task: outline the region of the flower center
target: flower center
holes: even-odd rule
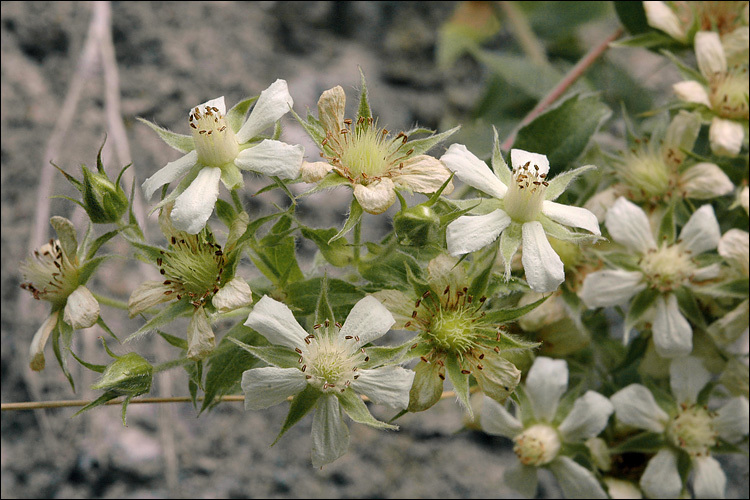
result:
[[[722,35],[728,34],[743,24],[742,17],[742,13],[747,3],[743,1],[698,1],[689,3],[695,8],[701,31],[708,31],[717,30]]]
[[[668,166],[659,154],[643,145],[642,148],[631,151],[625,155],[622,163],[617,165],[617,171],[621,180],[632,189],[636,198],[639,196],[643,199],[661,198],[670,192],[675,182],[673,178],[673,169]],[[668,151],[666,156],[671,157]]]
[[[308,335],[305,339],[305,346],[301,349],[295,349],[300,355],[300,369],[305,372],[308,383],[324,392],[336,390],[342,392],[348,388],[352,381],[359,377],[357,370],[360,364],[369,360],[363,348],[357,349],[353,344],[360,339],[352,337],[340,339],[338,335],[341,325],[337,323],[332,326],[327,320],[324,325],[315,325],[314,329],[316,333]]]
[[[716,445],[718,435],[713,426],[713,421],[711,413],[704,407],[682,405],[680,412],[674,418],[669,425],[667,430],[667,434],[674,444],[681,448],[692,456],[708,455],[711,447]]]
[[[162,252],[162,256],[157,259],[157,264],[160,268],[160,273],[166,278],[163,284],[172,288],[165,293],[170,294],[175,293],[178,301],[186,294],[196,306],[205,303],[207,299],[219,290],[226,259],[220,246],[200,233],[196,235],[181,234],[171,237],[169,250]]]
[[[354,182],[367,184],[368,179],[376,179],[388,175],[391,170],[401,165],[414,151],[405,147],[407,136],[401,133],[391,139],[386,129],[377,128],[375,121],[371,118],[366,119],[361,117],[353,128],[351,119],[344,120],[345,127],[339,131],[327,131],[327,135],[321,144],[324,150],[330,151],[330,155],[321,153],[336,169],[339,173]]]
[[[646,278],[650,285],[663,292],[672,290],[680,286],[689,280],[695,270],[695,266],[690,257],[690,252],[682,248],[678,243],[674,245],[665,245],[658,249],[653,249],[643,256],[640,262],[640,266]]]
[[[742,119],[747,120],[750,115],[747,100],[749,82],[747,68],[741,69],[738,67],[734,67],[724,73],[718,73],[710,77],[710,94],[709,98],[712,105],[713,110],[723,118],[734,119]]]
[[[20,269],[26,281],[20,287],[32,293],[35,299],[48,301],[56,305],[62,305],[70,294],[78,287],[78,268],[64,253],[60,244],[59,240],[51,240],[46,244],[34,251],[33,255],[21,264]]]
[[[227,124],[225,118],[217,107],[203,106],[202,110],[200,106],[195,108],[190,112],[189,121],[199,163],[209,167],[220,167],[233,162],[239,152],[239,147],[233,130]]]
[[[513,179],[504,198],[504,207],[506,212],[515,222],[523,223],[537,220],[541,210],[545,192],[548,185],[546,180],[547,173],[539,173],[539,167],[528,162],[526,164],[514,170],[512,175]]]
[[[556,430],[547,425],[541,424],[537,424],[527,429],[522,433],[514,438],[515,445],[513,449],[522,464],[532,466],[539,466],[544,465],[552,461],[557,455],[561,447],[561,442]]]

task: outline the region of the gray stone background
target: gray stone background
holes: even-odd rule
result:
[[[416,124],[442,130],[451,122],[466,120],[487,76],[481,67],[464,57],[449,71],[438,71],[433,58],[438,27],[451,16],[455,2],[112,2],[112,36],[119,86],[99,63],[81,79],[80,99],[67,127],[55,130],[79,64],[93,10],[88,2],[2,2],[2,7],[1,126],[2,226],[2,402],[94,398],[93,375],[70,362],[79,390],[74,395],[47,345],[47,370],[37,374],[28,369],[28,343],[48,312],[48,305],[23,298],[17,264],[26,256],[33,239],[36,213],[49,194],[75,196],[75,192],[57,172],[47,193],[38,189],[49,159],[73,175],[80,175],[80,163],[93,167],[105,132],[110,134],[102,157],[110,173],[131,160],[138,183],[179,155],[134,119],[138,115],[185,134],[188,108],[223,94],[229,106],[268,87],[277,77],[287,80],[298,114],[314,108],[321,91],[341,84],[354,102],[361,67],[367,76],[373,110],[390,129],[407,129]],[[286,404],[258,412],[244,412],[241,403],[226,403],[199,417],[190,404],[129,406],[127,427],[121,426],[119,406],[101,407],[72,419],[74,408],[2,412],[2,478],[0,489],[3,498],[306,497],[397,498],[517,497],[501,482],[504,469],[516,460],[506,440],[464,428],[464,417],[456,402],[449,398],[425,413],[402,417],[400,432],[383,432],[350,422],[351,441],[349,454],[319,471],[310,465],[310,417],[291,429],[275,447],[269,447],[287,412]],[[123,300],[143,280],[153,278],[154,269],[114,258],[89,282],[96,291]],[[344,219],[350,194],[342,189],[306,199],[298,210],[305,222],[318,227],[339,226]],[[97,338],[103,332],[94,328],[77,332],[73,349],[89,362],[107,363]],[[261,214],[286,200],[277,193],[248,196],[266,183],[248,177],[245,204],[250,214]],[[175,370],[157,378],[154,395],[186,395],[185,375]],[[305,145],[308,159],[314,161],[318,152],[291,118],[285,118],[283,141]],[[581,27],[582,47],[604,38],[617,24],[613,15],[604,25]],[[68,200],[52,199],[49,214],[70,217],[83,233],[82,215]],[[108,323],[124,335],[138,328],[138,322],[108,307],[103,313]],[[147,339],[135,347],[161,361],[169,358],[169,350],[159,340]],[[120,136],[117,116],[108,116],[107,88],[119,89]],[[555,482],[543,473],[539,497],[560,497]],[[365,220],[371,237],[386,228],[388,217]],[[313,247],[303,242],[299,249],[307,272]],[[147,230],[151,241],[158,242],[159,233],[152,219]],[[744,489],[729,492],[747,496],[747,470],[744,466]],[[53,235],[50,227],[42,223],[43,240]],[[639,71],[649,71],[648,59],[640,58]],[[127,252],[127,247],[114,244],[110,252]],[[377,417],[390,417],[381,408],[373,408]],[[120,354],[132,347],[113,346]]]

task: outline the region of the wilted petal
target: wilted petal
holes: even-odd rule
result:
[[[229,312],[239,308],[249,306],[252,302],[252,293],[250,287],[244,279],[235,277],[227,283],[216,293],[212,299],[212,304],[218,312],[223,313]]]
[[[409,403],[409,392],[415,376],[415,372],[396,365],[391,365],[372,370],[366,369],[358,370],[359,378],[352,381],[351,386],[357,393],[365,395],[376,404],[381,404],[401,410],[407,408]]]
[[[349,445],[349,430],[343,418],[343,411],[337,398],[332,395],[325,395],[318,400],[313,419],[311,436],[312,440],[312,466],[321,467],[336,460],[346,453]]]
[[[44,369],[45,365],[44,349],[51,333],[57,324],[59,311],[54,311],[46,318],[33,337],[30,347],[30,368],[35,371],[40,371]]]
[[[315,183],[323,179],[332,169],[332,165],[326,162],[312,162],[303,161],[300,170],[300,176],[303,182],[310,183]]]
[[[681,246],[695,255],[717,248],[721,235],[720,229],[713,208],[710,204],[705,204],[695,211],[683,227],[680,233],[679,238]]]
[[[395,187],[393,182],[390,178],[384,177],[367,185],[355,184],[354,189],[354,195],[364,211],[373,214],[379,214],[385,212],[396,200]]]
[[[326,131],[337,133],[344,127],[344,122],[346,98],[344,90],[340,85],[323,92],[320,97],[318,103],[318,118]]]
[[[624,424],[634,427],[658,433],[664,432],[666,424],[669,420],[669,416],[656,402],[652,394],[645,386],[638,384],[631,384],[612,395],[610,399],[613,403],[617,419]]]
[[[379,300],[372,296],[366,296],[357,302],[350,312],[339,332],[339,339],[343,340],[347,336],[355,337],[355,341],[352,345],[352,350],[357,350],[362,346],[385,335],[394,324],[395,320],[391,314]]]
[[[641,477],[640,482],[641,488],[649,498],[678,498],[682,491],[682,483],[677,466],[677,455],[672,451],[666,448],[660,450],[649,462]]]
[[[654,344],[659,355],[666,358],[673,358],[688,355],[692,350],[692,328],[679,309],[675,294],[669,294],[665,296],[658,296],[655,303],[655,314],[652,328]]]
[[[700,456],[694,458],[692,462],[694,469],[693,487],[695,498],[702,499],[725,499],[726,477],[719,462],[714,458],[710,456]]]
[[[499,403],[504,403],[513,392],[520,381],[521,377],[521,372],[513,363],[490,351],[482,360],[483,369],[474,371],[474,375],[480,389],[483,393]]]
[[[724,440],[731,443],[736,443],[744,439],[748,434],[748,430],[750,423],[750,407],[748,401],[745,397],[734,397],[717,411],[712,423],[714,428],[720,437]]]
[[[599,435],[606,426],[610,416],[614,410],[614,406],[605,396],[593,391],[587,391],[584,395],[576,400],[572,409],[568,415],[557,428],[565,442],[581,442],[589,438]]]
[[[264,296],[254,307],[244,324],[266,337],[271,343],[285,346],[293,349],[302,345],[307,333],[299,324],[289,308],[284,304],[268,296]]]
[[[170,294],[164,294],[171,289],[159,281],[152,281],[150,280],[142,283],[133,291],[129,299],[128,304],[129,317],[132,318],[154,306],[167,301],[173,300],[174,296]]]
[[[81,285],[68,296],[64,311],[64,315],[63,320],[70,325],[74,329],[88,328],[94,325],[99,317],[100,311],[99,303],[93,295],[84,285]]]
[[[279,79],[261,93],[247,120],[236,134],[237,141],[242,144],[255,137],[272,125],[291,109],[293,105],[293,100],[288,90],[287,81]]]
[[[454,256],[472,252],[480,249],[492,243],[511,223],[510,217],[503,211],[499,209],[488,214],[477,216],[462,216],[448,225],[446,232],[446,242],[449,253]]]
[[[215,336],[202,306],[194,311],[187,329],[187,340],[188,344],[187,357],[192,360],[197,361],[203,359],[211,353],[215,347]]]
[[[560,258],[551,246],[540,222],[533,221],[524,223],[522,227],[522,260],[527,282],[533,291],[540,292],[554,292],[565,279],[564,266]]]
[[[672,88],[677,98],[683,101],[696,103],[705,105],[706,107],[711,108],[711,103],[707,92],[704,86],[700,83],[693,80],[684,81],[673,84]]]
[[[245,410],[258,410],[267,408],[283,402],[289,397],[301,392],[307,385],[305,376],[299,369],[295,368],[262,367],[248,370],[242,374],[241,387],[245,396]]]
[[[634,295],[645,289],[647,285],[643,281],[643,273],[636,271],[626,271],[618,269],[596,271],[586,275],[580,294],[582,300],[588,308],[605,307],[624,304]]]
[[[511,439],[523,432],[524,428],[522,423],[506,410],[504,406],[493,399],[485,397],[482,403],[481,418],[482,429],[489,434],[503,436]]]
[[[680,175],[680,186],[685,192],[687,197],[697,199],[708,199],[729,194],[734,191],[734,185],[729,178],[716,164],[704,162],[701,162],[691,167]]]
[[[565,498],[576,498],[607,499],[607,495],[592,472],[588,469],[582,466],[570,458],[565,456],[559,456],[548,465],[550,469],[556,478]]]
[[[280,141],[266,139],[257,145],[240,152],[235,160],[235,165],[242,169],[254,171],[269,176],[276,176],[283,179],[294,179],[298,177],[304,156],[304,148],[300,145],[290,145]]]
[[[718,33],[711,31],[700,31],[695,34],[695,50],[697,62],[700,71],[705,77],[710,77],[716,73],[724,73],[727,69],[727,63],[722,44]]]
[[[431,156],[427,155],[419,155],[404,162],[402,167],[392,171],[392,178],[396,186],[405,188],[418,193],[434,193],[447,181],[450,176],[450,172],[443,163]],[[453,185],[451,181],[443,192],[443,194],[450,194],[453,190]]]
[[[441,371],[444,378],[444,370],[436,363],[421,361],[414,367],[415,375],[413,384],[409,394],[409,401],[408,412],[417,412],[426,410],[431,407],[439,401],[441,397],[444,383],[440,377]]]
[[[511,162],[514,170],[521,168],[528,163],[539,168],[534,170],[540,175],[549,173],[549,162],[547,156],[543,155],[544,154],[533,153],[518,149],[511,149]]]
[[[705,367],[700,359],[690,356],[673,360],[670,365],[670,385],[677,404],[685,403],[689,405],[695,404],[699,393],[711,379],[711,375]]]
[[[568,370],[567,363],[563,360],[557,360],[541,356],[536,358],[528,373],[526,381],[526,389],[533,408],[535,417],[540,421],[551,422],[554,418],[561,397],[568,388]]]
[[[219,185],[222,169],[215,168],[202,168],[191,184],[176,199],[171,215],[174,227],[190,234],[197,234],[205,225],[212,213],[219,194]]]
[[[177,160],[169,163],[143,182],[142,188],[146,199],[150,199],[155,191],[160,187],[164,185],[172,182],[180,178],[189,172],[197,163],[198,158],[197,151],[193,150],[183,156]]]
[[[542,204],[542,213],[554,221],[567,226],[582,228],[598,236],[601,234],[597,218],[592,212],[585,208],[565,205],[546,200]]]
[[[643,6],[649,26],[663,31],[672,37],[682,42],[686,42],[686,35],[684,25],[668,5],[662,1],[644,1]]]
[[[610,209],[607,213],[605,224],[611,235],[615,241],[640,254],[646,254],[649,249],[655,249],[656,245],[654,239],[648,217],[642,209],[633,203],[621,196]]]
[[[503,198],[507,191],[507,186],[501,182],[487,164],[479,159],[463,145],[453,143],[439,160],[450,170],[453,171],[460,180],[476,189],[499,199]]]
[[[709,139],[712,151],[715,155],[733,157],[738,155],[741,149],[745,134],[744,128],[741,123],[716,117],[714,117],[709,128]]]

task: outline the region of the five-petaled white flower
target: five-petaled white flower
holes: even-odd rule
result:
[[[731,398],[715,412],[698,402],[700,392],[712,377],[698,358],[686,357],[671,361],[670,369],[670,383],[674,400],[665,403],[670,407],[659,405],[650,390],[641,384],[631,384],[611,396],[617,420],[624,424],[662,435],[653,439],[663,439],[663,446],[650,460],[640,479],[640,486],[649,498],[678,498],[683,491],[683,484],[678,467],[680,454],[685,453],[689,456],[692,467],[692,480],[693,492],[696,498],[724,498],[725,493],[726,477],[719,462],[711,456],[711,451],[719,446],[722,440],[729,443],[738,443],[748,434],[749,414],[748,400],[744,397]]]
[[[190,110],[189,119],[192,136],[174,134],[146,121],[141,120],[152,128],[171,146],[186,154],[177,160],[169,163],[143,183],[144,194],[148,200],[160,186],[183,178],[175,190],[155,208],[174,200],[172,219],[177,229],[193,234],[198,233],[205,225],[212,212],[219,194],[219,180],[230,190],[243,186],[242,169],[286,179],[292,179],[298,177],[304,154],[304,148],[298,144],[294,146],[275,140],[261,139],[260,134],[272,125],[291,109],[293,101],[288,91],[286,80],[278,80],[260,94],[247,120],[241,123],[252,100],[243,101],[227,113],[223,96],[209,101]]]
[[[657,352],[660,356],[669,358],[688,355],[692,350],[692,327],[681,311],[677,295],[684,287],[693,288],[697,283],[718,277],[721,266],[713,264],[702,267],[694,258],[701,253],[716,249],[720,238],[720,228],[711,205],[704,205],[693,214],[683,227],[676,242],[666,241],[657,246],[647,215],[641,208],[624,198],[619,198],[607,213],[605,224],[613,240],[625,247],[639,258],[635,269],[611,269],[596,271],[586,276],[580,295],[588,308],[615,306],[626,303],[630,298],[645,290],[652,290],[650,306],[640,305],[652,318],[653,339]],[[625,322],[625,342],[632,325]]]
[[[507,484],[529,498],[534,498],[537,488],[537,467],[547,467],[556,477],[565,497],[570,498],[607,498],[607,495],[592,472],[563,454],[563,445],[567,443],[581,443],[600,434],[604,430],[614,407],[607,398],[594,391],[588,391],[576,400],[565,418],[558,414],[560,400],[568,386],[568,369],[566,361],[538,356],[530,369],[524,386],[527,398],[521,400],[530,407],[521,407],[515,417],[504,406],[487,397],[483,400],[481,421],[483,429],[490,434],[503,436],[514,440],[514,450],[520,462],[505,471],[504,479]]]
[[[384,335],[395,322],[388,310],[374,297],[368,296],[356,303],[343,325],[326,323],[317,325],[310,334],[301,327],[288,306],[265,295],[254,307],[245,324],[266,337],[271,343],[293,350],[290,363],[285,363],[283,355],[265,359],[271,366],[251,369],[243,373],[241,385],[245,392],[245,409],[264,409],[307,391],[305,400],[316,402],[312,430],[312,462],[314,467],[320,467],[337,459],[347,451],[349,440],[349,431],[342,418],[344,411],[355,421],[380,428],[397,429],[397,427],[378,421],[371,416],[359,395],[364,395],[373,402],[404,410],[409,403],[409,392],[415,373],[397,365],[373,366],[364,346]]]
[[[561,195],[571,180],[584,171],[596,167],[586,166],[567,172],[548,182],[549,163],[546,156],[517,149],[511,150],[512,172],[500,155],[496,137],[492,162],[494,173],[463,145],[453,143],[440,160],[464,182],[495,198],[484,204],[492,211],[483,215],[460,217],[448,225],[446,235],[448,251],[454,256],[475,251],[487,246],[501,236],[500,250],[505,262],[506,279],[510,277],[511,258],[522,244],[522,261],[528,284],[535,292],[553,292],[564,280],[564,267],[562,261],[548,241],[547,235],[563,240],[575,241],[594,239],[601,234],[595,214],[583,208],[563,205],[552,201]],[[570,231],[565,226],[582,228],[592,233],[584,235]]]

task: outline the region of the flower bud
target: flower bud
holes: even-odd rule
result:
[[[424,205],[417,205],[397,213],[393,220],[395,231],[398,236],[401,243],[405,245],[422,247],[437,238],[440,221],[438,216],[431,207]]]
[[[103,169],[98,173],[94,173],[90,171],[83,165],[84,183],[82,192],[83,198],[83,206],[93,223],[114,223],[118,221],[128,209],[128,200],[126,194],[120,185],[112,182]]]
[[[131,352],[118,358],[105,369],[99,382],[93,385],[91,389],[101,389],[106,391],[110,391],[119,395],[134,397],[149,392],[153,377],[153,367],[147,360],[135,352]]]

